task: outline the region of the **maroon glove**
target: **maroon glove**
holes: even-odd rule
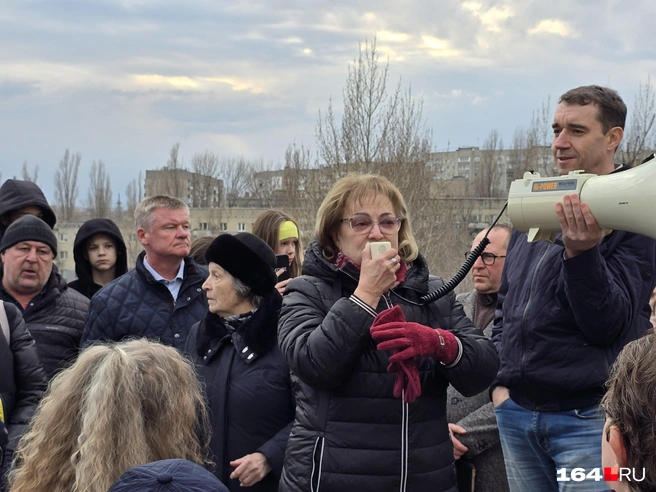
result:
[[[421,387],[419,377],[414,357],[398,362],[391,362],[387,370],[389,372],[396,372],[397,374],[393,390],[393,395],[398,398],[404,398],[404,402],[413,403],[421,394]],[[405,388],[405,394],[402,392]]]
[[[455,336],[450,332],[440,329],[435,329],[413,322],[392,322],[374,326],[370,330],[373,338],[378,341],[378,350],[392,350],[398,352],[390,357],[390,362],[397,362],[417,356],[431,357],[446,365],[451,364],[458,355],[458,343]]]
[[[412,403],[420,396],[421,392],[419,377],[415,362],[413,358],[390,363],[387,369],[390,373],[396,372],[397,374],[393,390],[393,395],[398,398],[405,396],[405,401]],[[378,325],[399,322],[405,322],[405,317],[399,305],[383,311],[377,315],[370,329],[372,335]],[[403,391],[405,388],[405,395]]]
[[[396,305],[379,313],[374,320],[370,329],[371,331],[375,327],[383,324],[395,322],[405,322],[406,319],[402,310],[400,306]]]

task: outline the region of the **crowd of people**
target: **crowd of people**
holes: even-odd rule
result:
[[[90,219],[80,227],[73,246],[77,280],[67,283],[57,269],[56,215],[36,184],[8,178],[0,189],[0,400],[1,490],[41,492],[154,490],[298,492],[319,491],[497,492],[554,491],[656,491],[656,471],[649,466],[656,452],[656,338],[651,329],[656,301],[656,240],[635,234],[601,229],[586,204],[569,194],[554,208],[562,229],[555,242],[532,242],[509,225],[494,225],[479,232],[466,258],[485,237],[489,242],[470,270],[473,290],[425,304],[421,298],[445,285],[445,279],[432,274],[414,237],[411,216],[400,190],[384,176],[351,174],[338,180],[320,205],[311,241],[304,250],[299,223],[286,212],[271,209],[258,216],[252,231],[192,240],[188,205],[175,197],[155,196],[144,199],[135,210],[136,236],[144,249],[131,269],[121,231],[109,218]],[[626,169],[613,158],[623,136],[627,108],[613,89],[584,85],[562,95],[554,115],[553,153],[560,175],[576,169],[603,176]],[[566,480],[575,468],[590,472],[633,469],[633,475],[611,472],[602,479]]]

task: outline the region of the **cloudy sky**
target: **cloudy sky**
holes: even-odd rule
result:
[[[140,171],[164,166],[173,143],[180,142],[180,154],[188,163],[193,154],[207,149],[226,156],[242,155],[277,165],[291,142],[315,149],[315,129],[318,111],[326,109],[331,96],[338,106],[349,63],[357,54],[358,42],[377,37],[379,51],[389,59],[392,80],[401,77],[424,102],[424,115],[433,132],[435,150],[480,145],[492,129],[498,129],[508,147],[516,128],[529,124],[533,112],[551,95],[552,101],[572,86],[596,83],[618,89],[630,108],[640,83],[656,75],[656,31],[653,27],[653,0],[565,0],[537,1],[379,0],[373,1],[197,0],[177,1],[125,0],[0,0],[0,170],[3,179],[20,174],[23,161],[39,166],[38,182],[52,201],[54,171],[66,148],[82,154],[79,183],[84,197],[92,160],[102,159],[110,169],[115,198]]]

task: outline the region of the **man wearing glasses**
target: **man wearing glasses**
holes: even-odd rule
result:
[[[472,490],[464,485],[464,481],[471,483],[472,468],[475,469],[475,491],[488,491],[503,492],[508,490],[508,486],[499,435],[493,407],[487,390],[467,399],[450,386],[447,391],[448,398],[447,414],[454,450],[460,490]],[[474,264],[471,272],[474,290],[456,296],[463,306],[465,313],[489,339],[492,335],[492,328],[497,299],[508,244],[512,230],[508,225],[497,225],[490,230],[488,236],[490,243]],[[486,228],[473,239],[472,250],[478,245],[488,231]],[[465,257],[471,253],[466,251]]]

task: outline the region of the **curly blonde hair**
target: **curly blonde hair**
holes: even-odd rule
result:
[[[208,415],[199,383],[192,365],[176,349],[145,340],[135,340],[124,343],[92,346],[83,352],[75,363],[52,380],[46,396],[40,404],[28,432],[19,443],[9,478],[11,492],[105,492],[128,469],[134,466],[168,458],[183,458],[201,464],[206,463],[210,432]]]

